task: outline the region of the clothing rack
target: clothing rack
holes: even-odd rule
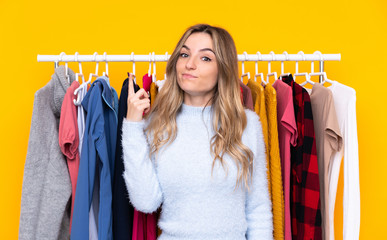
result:
[[[95,53],[92,55],[79,55],[77,52],[73,55],[67,55],[63,52],[59,55],[37,55],[37,62],[54,62],[56,68],[60,62],[123,62],[132,62],[133,64],[136,62],[167,62],[170,56],[167,51],[165,55],[155,55],[153,52],[148,55],[135,55],[133,52],[129,55],[107,55],[106,52],[102,55]],[[293,61],[297,62],[302,61],[319,61],[320,72],[324,72],[324,61],[341,61],[341,54],[322,54],[321,52],[317,51],[312,54],[305,54],[301,51],[296,54],[288,54],[286,51],[282,54],[275,54],[272,50],[269,54],[261,54],[259,51],[255,54],[248,54],[245,52],[242,54],[238,54],[238,61],[243,62],[257,62],[262,61],[266,62],[279,61],[282,63],[286,61]],[[244,72],[244,65],[242,65],[242,72]],[[320,81],[322,81],[322,76],[320,76]],[[270,72],[270,64],[269,66],[269,74]]]

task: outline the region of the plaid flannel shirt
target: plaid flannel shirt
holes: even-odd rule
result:
[[[293,101],[298,133],[297,145],[295,147],[291,146],[291,198],[292,236],[293,239],[316,240],[322,239],[320,199],[320,193],[319,178],[317,156],[313,119],[310,97],[307,91],[293,80],[292,74],[287,77],[283,77],[283,81],[293,88]]]

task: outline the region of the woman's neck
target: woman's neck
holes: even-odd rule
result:
[[[200,107],[211,106],[212,104],[212,99],[213,95],[203,96],[193,96],[188,94],[184,94],[184,104],[188,105],[189,106]]]

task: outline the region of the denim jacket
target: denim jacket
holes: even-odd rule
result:
[[[98,239],[109,240],[113,239],[112,230],[112,182],[114,170],[114,165],[117,131],[117,119],[118,99],[116,91],[108,85],[109,80],[105,77],[100,77],[92,83],[92,85],[82,102],[82,105],[86,113],[86,123],[79,169],[75,199],[73,221],[71,233],[71,240],[80,240],[89,239],[89,211],[93,197],[94,181],[96,177],[99,177],[99,197],[98,230]]]

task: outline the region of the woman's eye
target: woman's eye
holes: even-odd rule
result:
[[[185,58],[188,57],[188,54],[186,53],[181,53],[179,54],[180,56],[181,57]],[[204,61],[208,61],[206,62],[212,61],[209,57],[202,57],[203,62]]]

